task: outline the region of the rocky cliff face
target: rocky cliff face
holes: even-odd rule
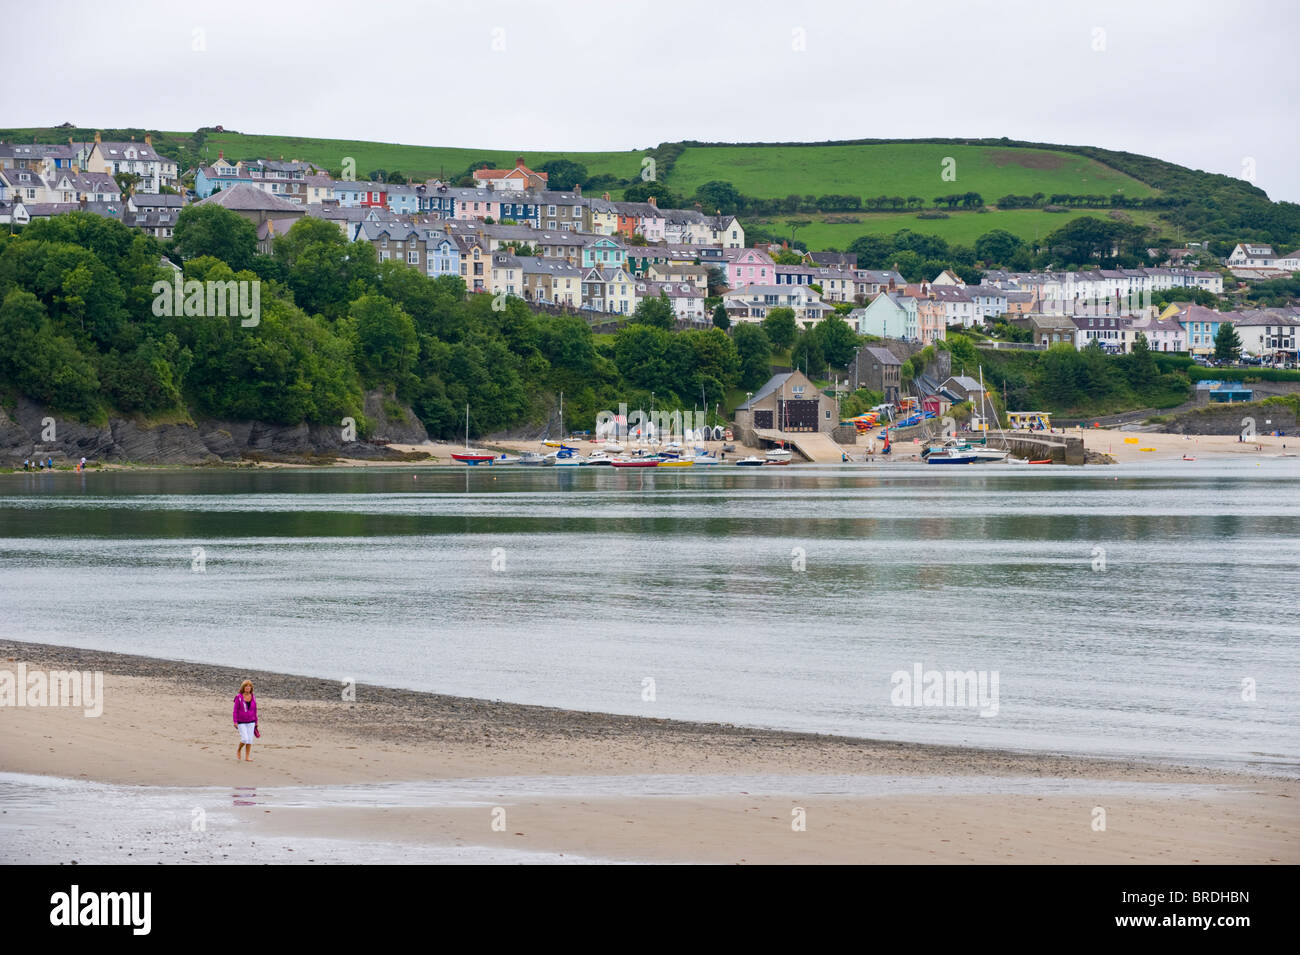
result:
[[[21,397],[12,414],[0,407],[0,465],[16,465],[29,458],[43,460],[52,456],[57,463],[78,460],[164,464],[210,464],[252,458],[291,460],[323,456],[375,459],[395,456],[399,453],[384,446],[357,441],[344,442],[342,425],[283,425],[249,421],[205,421],[144,426],[130,419],[112,418],[104,425],[88,425],[59,415]],[[376,391],[366,396],[365,413],[373,422],[375,437],[399,443],[418,443],[428,440],[426,431],[408,408],[400,407],[401,415],[388,415],[384,406],[395,404]]]

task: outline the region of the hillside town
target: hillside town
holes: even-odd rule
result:
[[[61,145],[0,143],[0,223],[13,229],[38,219],[78,210],[112,218],[162,240],[169,240],[184,206],[221,205],[254,223],[262,253],[304,216],[334,223],[346,239],[373,245],[378,261],[400,261],[430,277],[459,276],[469,292],[516,296],[536,307],[584,312],[593,324],[630,316],[646,298],[666,298],[683,327],[712,325],[720,307],[729,324],[762,322],[774,309],[790,309],[805,328],[839,313],[857,333],[931,346],[955,327],[982,330],[998,322],[1022,331],[1008,347],[1046,348],[1061,343],[1127,354],[1142,337],[1151,350],[1211,356],[1221,327],[1234,326],[1244,355],[1279,366],[1295,364],[1300,306],[1221,312],[1194,302],[1195,292],[1223,295],[1225,275],[1242,282],[1288,277],[1300,268],[1300,249],[1280,255],[1267,245],[1240,243],[1217,271],[1182,266],[1191,249],[1175,250],[1161,267],[1028,272],[986,271],[975,285],[946,270],[927,281],[908,283],[896,269],[860,269],[853,254],[746,241],[745,226],[734,216],[699,208],[661,208],[653,196],[640,203],[549,187],[548,174],[530,169],[522,156],[508,169],[478,168],[472,186],[454,186],[436,179],[406,184],[335,179],[312,163],[296,160],[229,160],[221,152],[212,164],[185,171],[155,150],[150,136],[141,141],[105,142],[97,135],[91,143]],[[1163,306],[1150,304],[1152,293],[1171,293]]]

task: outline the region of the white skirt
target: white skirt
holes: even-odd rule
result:
[[[254,732],[256,723],[239,723],[238,726],[241,743],[253,744],[255,740]]]

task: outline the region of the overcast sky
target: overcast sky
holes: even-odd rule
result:
[[[121,5],[74,0],[66,3],[6,5],[3,50],[12,93],[0,102],[0,126],[77,125],[185,130],[217,124],[244,132],[519,150],[640,148],[671,140],[806,141],[868,137],[998,136],[1127,150],[1238,177],[1249,171],[1273,199],[1300,200],[1300,150],[1297,145],[1299,3],[1281,2],[1127,0],[1123,2],[840,2],[836,0],[609,0],[599,3],[555,0],[235,3],[137,0]]]

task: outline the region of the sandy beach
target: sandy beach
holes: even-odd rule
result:
[[[103,671],[104,713],[91,719],[71,707],[0,707],[0,772],[107,784],[137,795],[177,793],[235,793],[222,849],[272,853],[276,840],[328,841],[346,858],[363,861],[368,844],[424,850],[527,851],[545,858],[723,863],[838,862],[1300,863],[1300,780],[1159,764],[895,743],[532,707],[359,685],[354,701],[344,701],[338,683],[311,678],[12,642],[0,644],[0,669]],[[230,700],[244,675],[256,682],[264,737],[250,763],[236,762]],[[137,847],[137,861],[151,859],[149,845]]]

